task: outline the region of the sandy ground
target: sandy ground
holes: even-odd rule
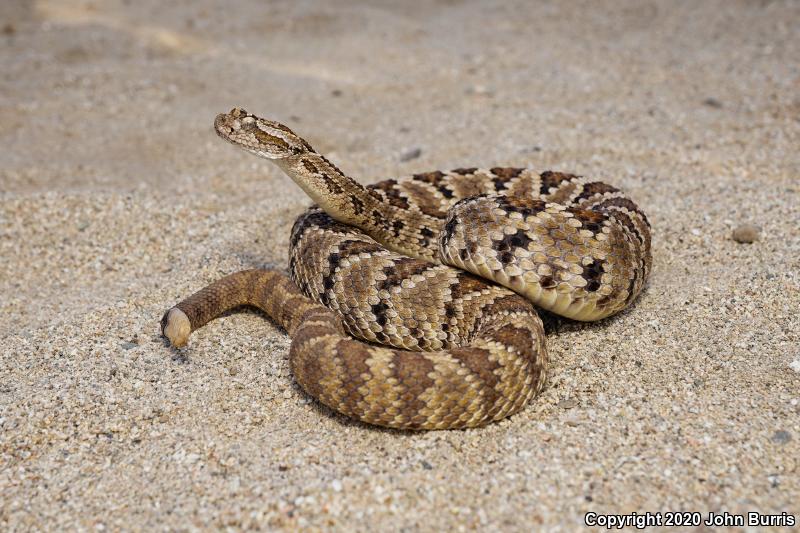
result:
[[[2,0],[0,15],[0,529],[313,528],[456,529],[486,528],[576,530],[587,512],[728,511],[800,514],[800,229],[800,4],[791,1],[623,2],[283,2]],[[286,267],[290,224],[309,201],[280,171],[221,142],[210,130],[214,115],[235,105],[286,122],[361,181],[441,168],[504,164],[579,172],[621,186],[644,207],[654,227],[654,270],[648,289],[634,308],[602,323],[583,325],[564,320],[550,323],[551,368],[545,393],[520,414],[484,429],[416,434],[375,429],[342,418],[309,399],[291,380],[287,336],[257,312],[232,313],[195,334],[187,351],[171,351],[158,336],[157,322],[165,308],[224,273],[255,266]],[[761,227],[760,240],[748,245],[732,240],[732,230],[744,222]]]

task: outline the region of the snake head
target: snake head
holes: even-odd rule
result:
[[[219,114],[216,118],[214,124],[216,132],[219,136],[235,145],[261,157],[274,160],[283,159],[301,154],[305,152],[314,152],[313,148],[304,140],[298,136],[288,127],[278,122],[260,118],[240,108],[234,108],[228,113]]]

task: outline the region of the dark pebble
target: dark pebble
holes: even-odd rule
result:
[[[412,160],[417,158],[421,156],[422,150],[419,148],[415,148],[403,153],[400,157],[400,161],[404,162]]]
[[[785,444],[791,441],[792,439],[791,433],[785,430],[778,430],[772,435],[771,440],[776,443],[781,444]]]
[[[741,224],[732,232],[732,237],[736,242],[743,243],[751,243],[759,239],[760,228],[752,224]]]

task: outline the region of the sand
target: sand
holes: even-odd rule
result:
[[[0,519],[0,530],[315,528],[577,530],[587,514],[669,511],[790,513],[800,519],[800,209],[800,4],[791,1],[625,2],[281,2],[107,2],[3,0],[0,10]],[[287,361],[289,339],[259,312],[231,313],[196,333],[185,351],[170,350],[159,336],[157,323],[166,307],[224,274],[258,265],[286,269],[289,228],[309,200],[276,168],[229,146],[212,133],[213,116],[236,105],[287,123],[363,183],[391,176],[463,166],[522,165],[587,174],[624,188],[647,212],[654,228],[654,269],[648,288],[633,309],[595,325],[554,319],[548,326],[552,362],[545,392],[518,415],[480,430],[419,433],[380,430],[342,418],[306,396],[292,380]],[[753,243],[734,241],[733,230],[746,223],[760,228]]]

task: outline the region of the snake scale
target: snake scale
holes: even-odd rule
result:
[[[291,232],[289,268],[291,279],[278,271],[259,269],[237,272],[209,285],[166,312],[161,330],[175,347],[185,346],[190,333],[231,308],[246,304],[260,308],[291,335],[290,364],[295,379],[313,397],[338,412],[371,424],[406,429],[442,429],[480,426],[516,413],[543,388],[548,364],[543,327],[535,306],[577,320],[599,320],[626,308],[642,290],[651,268],[650,225],[642,210],[615,187],[571,174],[516,168],[462,168],[447,172],[428,172],[365,187],[350,178],[285,125],[236,109],[216,117],[215,130],[222,138],[251,153],[274,162],[303,189],[316,204],[298,218]]]

